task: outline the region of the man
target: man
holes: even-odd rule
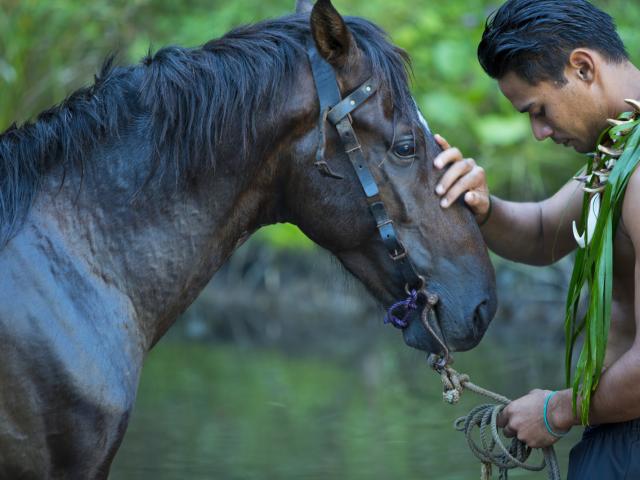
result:
[[[488,21],[478,51],[479,61],[487,73],[498,81],[500,89],[518,111],[529,115],[534,136],[539,140],[549,139],[582,153],[594,151],[600,133],[607,125],[606,120],[630,109],[624,98],[640,99],[640,72],[630,61],[611,17],[585,0],[508,0]],[[623,203],[621,220],[614,236],[614,274],[612,315],[604,371],[591,401],[589,423],[582,440],[570,453],[569,479],[640,479],[640,308],[634,309],[640,298],[640,175],[636,171],[630,180]],[[516,203],[490,196],[483,169],[438,136],[438,141],[445,150],[435,160],[436,168],[446,170],[437,189],[445,209],[461,196],[475,214],[487,245],[497,254],[514,261],[536,265],[548,265],[568,254],[577,247],[572,231],[572,221],[580,219],[583,195],[578,183],[571,180],[551,198],[537,203]],[[547,417],[549,425],[545,426],[543,415],[545,401],[552,392],[545,390],[534,390],[506,407],[500,419],[506,435],[516,436],[532,447],[542,447],[556,443],[559,434],[579,425],[580,401],[577,416],[572,413],[571,389],[566,389],[552,396],[548,404]]]

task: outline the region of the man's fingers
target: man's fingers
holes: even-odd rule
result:
[[[489,202],[490,202],[488,193],[480,191],[467,191],[464,195],[464,200],[467,205],[471,208],[473,212],[476,216],[481,215],[486,215],[489,209]]]
[[[436,193],[442,198],[441,207],[446,208],[453,204],[459,197],[464,195],[464,200],[472,209],[476,216],[486,214],[489,207],[488,191],[484,169],[476,164],[472,158],[464,158],[460,150],[450,146],[442,136],[435,134],[435,139],[444,150],[433,160],[436,168],[442,170],[448,167],[436,187]]]
[[[467,204],[471,207],[477,207],[481,210],[487,198],[483,198],[481,192],[486,189],[483,172],[473,163],[461,162],[453,165],[441,180],[436,188],[436,192],[443,197],[442,206],[446,207],[454,203],[460,196],[465,195],[465,201],[467,200],[465,192],[469,191]],[[479,211],[476,212],[474,208],[475,213],[483,213]]]
[[[459,171],[461,176],[451,181],[443,177],[443,181],[436,188],[436,193],[443,197],[441,202],[442,206],[446,208],[455,202],[459,197],[464,195],[464,201],[470,207],[476,215],[484,214],[488,211],[489,203],[488,191],[486,193],[486,183],[484,173],[480,167],[472,167],[471,171],[466,172],[462,167]],[[448,183],[444,182],[450,182],[451,184],[446,190]],[[449,170],[454,170],[454,166]]]
[[[471,207],[475,215],[483,214],[488,208],[488,197],[477,191],[469,192],[469,190],[476,187],[476,183],[473,178],[474,174],[468,174],[468,175],[459,180],[447,193],[445,197],[441,201],[441,205],[446,208],[455,203],[459,197],[464,195],[464,199],[468,206]],[[467,192],[475,200],[472,202],[467,202]]]
[[[440,180],[436,188],[436,192],[441,195],[449,191],[451,187],[459,183],[465,175],[472,171],[476,163],[469,159],[464,160],[455,162],[445,173]]]
[[[496,418],[496,425],[500,428],[504,428],[506,427],[509,420],[505,414],[503,409],[499,414],[498,412],[498,418]]]
[[[488,211],[490,202],[489,197],[489,193],[482,189],[482,187],[478,187],[477,181],[474,177],[477,175],[473,172],[468,175],[470,176],[468,192],[465,193],[464,199],[466,204],[471,207],[475,214],[480,214],[485,215]]]
[[[455,148],[449,148],[440,153],[434,160],[434,164],[436,168],[441,169],[447,166],[448,164],[461,161],[463,158],[462,154],[459,149]]]
[[[512,438],[516,436],[517,432],[509,426],[509,421],[510,417],[508,406],[503,409],[499,413],[497,417],[496,422],[497,427],[503,429],[503,435],[508,438]]]
[[[467,205],[474,207],[480,206],[483,202],[483,199],[480,193],[473,191],[467,191],[467,193],[465,193],[464,200]]]
[[[444,150],[450,149],[451,147],[447,140],[439,134],[435,134],[434,137],[436,141],[441,147]]]

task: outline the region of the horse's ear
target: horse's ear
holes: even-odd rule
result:
[[[311,25],[311,31],[318,51],[325,60],[336,68],[341,68],[346,64],[351,55],[356,55],[356,44],[346,24],[341,16],[332,4],[330,0],[318,0],[312,10],[310,19]]]
[[[311,12],[313,7],[312,1],[308,0],[296,0],[296,13],[301,14],[307,14]]]

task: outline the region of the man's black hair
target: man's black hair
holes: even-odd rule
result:
[[[478,48],[479,63],[492,78],[499,79],[509,72],[513,72],[533,85],[550,80],[565,84],[564,70],[569,60],[570,53],[577,48],[590,48],[602,54],[608,61],[619,63],[629,58],[612,18],[586,0],[509,0],[487,19],[484,33]]]

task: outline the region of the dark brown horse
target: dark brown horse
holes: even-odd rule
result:
[[[347,95],[371,76],[380,87],[352,116],[353,125],[393,223],[415,266],[439,300],[435,311],[442,336],[451,350],[470,349],[479,342],[495,311],[494,275],[481,236],[472,216],[461,204],[443,212],[433,191],[438,177],[430,162],[439,151],[407,88],[405,53],[392,46],[378,28],[361,18],[342,19],[328,0],[319,0],[310,16],[304,13],[240,28],[197,49],[164,48],[135,67],[112,67],[108,62],[92,87],[77,92],[61,105],[40,115],[35,123],[11,128],[0,136],[0,478],[105,478],[126,430],[145,356],[236,248],[262,225],[292,221],[322,247],[333,253],[385,307],[406,296],[403,279],[382,243],[361,188],[333,127],[320,121],[319,103],[305,47],[311,37],[319,54],[335,69],[342,94]],[[403,334],[408,345],[435,352],[439,346],[419,321],[413,318]],[[317,149],[324,149],[326,164],[321,170],[315,166]]]

